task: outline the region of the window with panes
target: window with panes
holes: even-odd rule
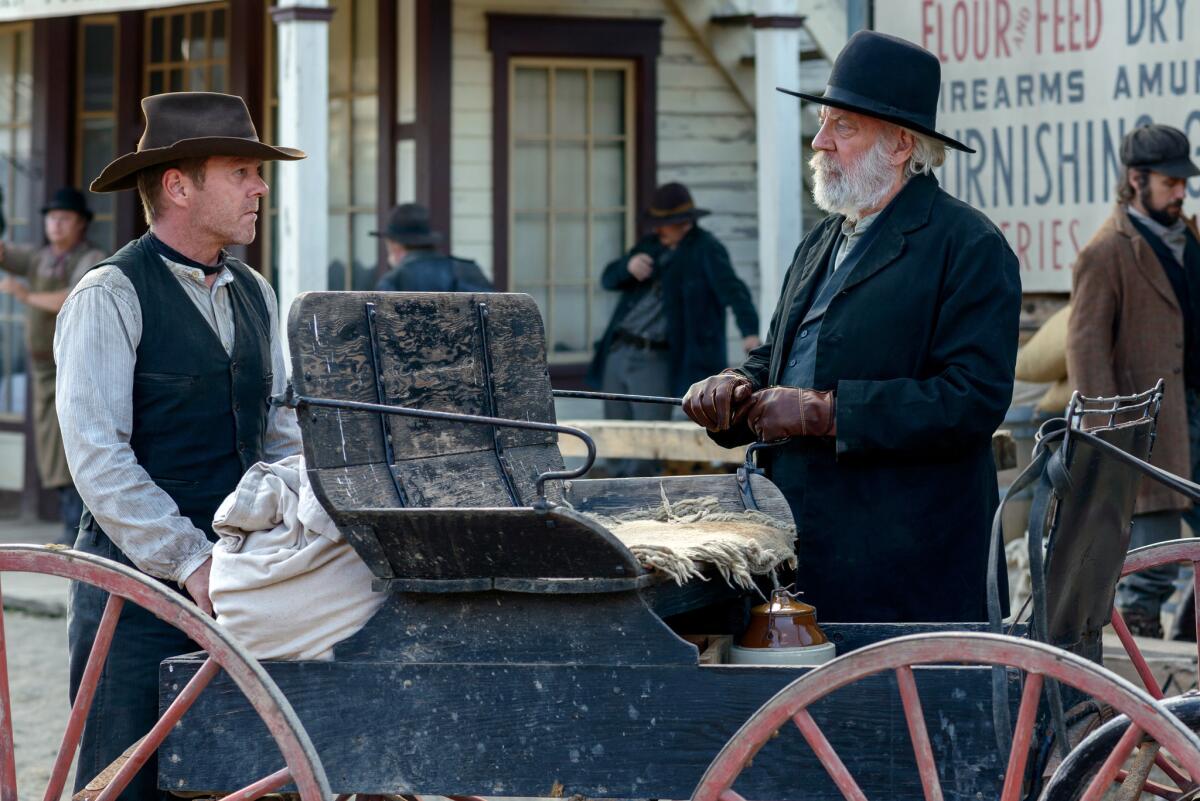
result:
[[[144,92],[148,95],[177,91],[227,91],[229,64],[227,25],[229,17],[228,3],[222,2],[149,11],[145,14],[146,36],[144,68]]]
[[[378,116],[379,112],[377,51],[378,19],[376,0],[334,0],[329,4],[336,10],[329,23],[329,135],[328,139],[329,187],[329,290],[374,289],[379,244],[369,233],[377,228]]]
[[[510,217],[509,290],[529,293],[536,299],[546,323],[550,362],[565,363],[586,361],[610,317],[617,297],[598,286],[603,267],[630,247],[635,230],[633,63],[621,60],[513,58],[510,62]]]
[[[3,240],[10,242],[33,243],[40,241],[41,233],[33,196],[34,168],[32,161],[32,28],[28,23],[0,26],[0,192],[2,196],[2,209],[7,227]],[[28,371],[25,342],[25,308],[10,295],[0,293],[0,421],[20,420],[24,416]]]
[[[78,87],[76,113],[76,132],[75,185],[86,189],[90,183],[116,155],[117,85],[117,50],[119,18],[115,15],[81,17],[78,22]],[[116,250],[114,194],[88,192],[88,204],[94,215],[88,231],[88,239],[109,252]]]

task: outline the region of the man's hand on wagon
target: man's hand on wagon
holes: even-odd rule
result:
[[[836,424],[834,392],[779,386],[765,389],[754,394],[747,411],[748,424],[762,442],[770,442],[794,436],[807,436],[830,437],[836,435]]]
[[[692,385],[683,398],[682,407],[686,415],[700,425],[711,431],[723,431],[728,429],[743,417],[752,394],[752,385],[749,379],[736,372],[726,371]]]
[[[184,586],[188,593],[196,604],[206,615],[213,616],[213,611],[209,591],[209,583],[212,561],[210,557],[197,568],[184,582]]]

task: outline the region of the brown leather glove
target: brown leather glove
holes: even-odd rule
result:
[[[807,436],[830,437],[836,435],[835,401],[834,392],[778,386],[761,390],[753,395],[747,418],[750,426],[756,433],[760,441],[769,442],[795,436]]]
[[[752,382],[740,373],[726,371],[693,384],[683,398],[682,407],[685,414],[695,422],[711,431],[725,431],[743,417],[752,394]]]

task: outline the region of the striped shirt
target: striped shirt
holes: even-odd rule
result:
[[[132,391],[137,349],[142,335],[141,307],[133,285],[116,266],[104,266],[91,271],[73,289],[60,313],[54,339],[54,353],[57,366],[57,407],[67,459],[76,487],[96,521],[113,542],[142,571],[156,577],[181,583],[208,559],[212,546],[205,534],[179,513],[177,506],[138,463],[130,444],[133,410]],[[229,287],[235,276],[225,267],[209,289],[201,270],[163,260],[230,355],[234,344],[234,320]],[[301,441],[294,410],[270,408],[263,456],[269,463],[299,452]],[[287,372],[278,331],[276,296],[268,283],[255,273],[270,315],[270,349],[273,375],[272,394],[282,392],[287,384]]]

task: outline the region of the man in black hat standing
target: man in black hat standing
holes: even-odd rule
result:
[[[87,228],[93,216],[82,193],[75,188],[65,187],[58,190],[42,210],[46,245],[39,247],[0,244],[0,269],[13,275],[0,280],[0,292],[9,294],[29,308],[26,330],[32,381],[34,444],[38,472],[42,487],[57,489],[64,530],[58,541],[61,545],[74,543],[82,511],[82,502],[74,486],[63,449],[55,402],[56,369],[52,350],[56,317],[71,290],[89,269],[104,257],[104,253],[86,239]]]
[[[709,211],[696,207],[688,188],[674,181],[657,188],[643,222],[652,230],[625,255],[607,265],[600,280],[604,289],[622,293],[606,331],[598,343],[588,379],[608,393],[680,396],[692,382],[728,365],[725,308],[732,308],[746,352],[758,346],[759,319],[746,284],[735,274],[727,250],[713,234],[697,224]],[[611,419],[667,420],[671,414],[671,406],[605,401],[605,415]],[[634,468],[632,464],[615,465],[614,472],[627,473]]]
[[[136,151],[114,160],[90,186],[93,193],[137,189],[150,230],[90,271],[73,290],[61,311],[54,349],[58,365],[59,415],[67,458],[86,508],[75,548],[129,565],[190,596],[203,611],[211,614],[208,586],[214,513],[251,465],[297,453],[300,442],[294,412],[268,406],[268,395],[283,391],[287,378],[278,329],[276,296],[264,278],[226,252],[226,246],[250,244],[255,236],[260,202],[269,190],[260,174],[263,161],[305,158],[301,151],[262,144],[240,96],[197,92],[163,94],[142,99],[146,127]],[[158,665],[164,659],[196,648],[182,633],[133,604],[124,605],[84,729],[76,775],[77,792],[151,729],[158,716]],[[107,597],[92,585],[73,583],[68,624],[72,701],[76,695]],[[120,796],[124,799],[156,798],[157,761],[153,757]]]
[[[1073,269],[1073,294],[1067,346],[1068,374],[1075,388],[1087,396],[1131,395],[1152,388],[1160,378],[1166,381],[1153,454],[1153,463],[1170,472],[1187,477],[1200,476],[1200,245],[1194,220],[1182,215],[1187,180],[1200,174],[1200,169],[1191,160],[1192,149],[1183,131],[1157,123],[1133,129],[1122,142],[1121,155],[1124,168],[1113,213],[1080,253]],[[1200,534],[1200,514],[1184,497],[1156,483],[1144,480],[1135,505],[1130,549],[1181,536],[1181,517]],[[1162,636],[1161,605],[1171,593],[1177,568],[1172,565],[1138,573],[1122,581],[1115,600],[1132,632],[1144,636]]]
[[[942,191],[931,171],[944,162],[946,145],[970,152],[967,147],[935,131],[941,65],[935,55],[904,40],[873,32],[858,32],[838,56],[823,97],[788,92],[822,105],[821,127],[813,142],[814,198],[830,214],[802,239],[787,275],[766,342],[741,367],[693,384],[684,400],[684,411],[723,444],[789,440],[766,453],[766,472],[787,497],[797,526],[798,586],[828,621],[977,621],[986,619],[986,572],[990,524],[999,499],[990,441],[1011,400],[1020,304],[1019,264],[1001,232],[984,215]]]
[[[440,233],[431,230],[428,210],[420,204],[410,203],[396,206],[390,213],[387,228],[383,231],[373,231],[370,235],[384,238],[387,251],[387,262],[392,269],[381,278],[375,289],[383,291],[470,292],[491,292],[495,289],[475,262],[437,253],[436,247],[442,238]]]

